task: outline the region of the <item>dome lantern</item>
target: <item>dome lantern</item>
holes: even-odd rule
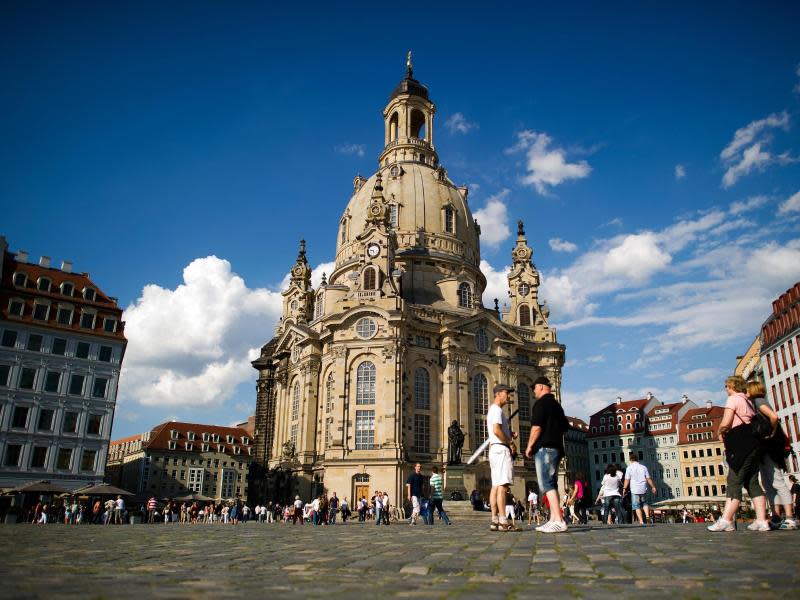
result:
[[[410,50],[407,59],[405,76],[395,88],[383,113],[385,128],[385,146],[379,158],[379,166],[383,167],[397,162],[414,162],[426,164],[433,167],[438,166],[438,157],[433,142],[433,119],[435,112],[435,106],[429,99],[427,87],[413,77],[413,69]]]

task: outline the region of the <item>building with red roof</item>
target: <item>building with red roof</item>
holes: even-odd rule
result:
[[[247,474],[251,457],[255,457],[252,433],[243,428],[170,421],[158,425],[149,432],[112,441],[109,456],[108,472],[114,476],[112,483],[130,491],[165,498],[194,493],[217,499],[248,498]]]
[[[73,272],[71,261],[63,261],[59,267],[52,266],[50,257],[42,256],[37,263],[31,263],[26,251],[9,252],[5,238],[0,235],[0,458],[0,488],[16,487],[32,480],[49,480],[69,490],[103,481],[116,400],[119,375],[126,346],[122,313],[116,299],[104,293],[88,274]]]
[[[718,437],[717,432],[725,409],[707,402],[704,407],[690,410],[681,418],[679,430],[679,451],[684,499],[690,504],[725,503],[727,472],[723,442]]]

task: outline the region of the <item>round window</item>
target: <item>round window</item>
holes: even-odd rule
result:
[[[489,339],[486,330],[483,328],[479,328],[477,332],[475,338],[477,350],[482,353],[488,352],[489,347]]]
[[[357,322],[356,327],[356,331],[358,336],[364,339],[370,338],[374,336],[377,330],[377,326],[375,321],[370,318],[362,318]]]

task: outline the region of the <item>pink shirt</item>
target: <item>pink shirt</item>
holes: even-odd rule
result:
[[[750,423],[755,414],[754,410],[744,394],[740,393],[735,393],[727,397],[726,406],[724,408],[734,410],[734,415],[731,427],[734,428],[741,425]]]

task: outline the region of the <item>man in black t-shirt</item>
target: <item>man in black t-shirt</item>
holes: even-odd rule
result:
[[[410,522],[414,526],[420,514],[420,499],[422,496],[424,478],[421,473],[421,464],[417,463],[415,466],[415,470],[407,479],[406,485],[408,501],[412,504],[412,512]]]
[[[561,512],[556,477],[559,463],[564,454],[563,436],[569,426],[562,407],[551,392],[551,382],[545,377],[538,377],[534,383],[534,394],[537,400],[533,406],[531,416],[531,429],[528,446],[525,453],[528,458],[534,458],[535,462],[540,493],[545,496],[550,508],[550,520],[535,530],[545,533],[559,533],[567,530],[567,525]]]

